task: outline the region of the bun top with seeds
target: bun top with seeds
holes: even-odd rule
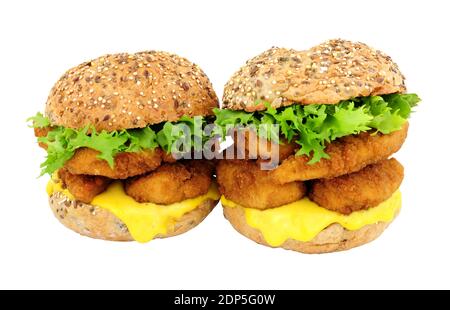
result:
[[[186,59],[166,52],[151,51],[132,54],[125,53],[108,55],[83,63],[78,66],[67,71],[59,80],[52,89],[48,98],[45,112],[52,125],[63,126],[69,128],[79,129],[88,125],[93,126],[99,131],[103,130],[110,131],[123,129],[140,128],[167,121],[177,121],[183,116],[205,116],[213,114],[212,109],[218,106],[218,99],[207,76],[199,67]]]
[[[403,76],[396,65],[389,56],[364,44],[339,39],[335,39],[323,43],[308,50],[300,51],[283,48],[272,48],[250,60],[234,74],[225,86],[223,98],[223,107],[232,110],[244,110],[248,112],[265,110],[268,102],[273,108],[291,105],[295,103],[306,105],[311,104],[336,104],[342,101],[357,97],[363,97],[396,93],[404,93],[406,89]]]
[[[415,93],[406,93],[405,78],[389,56],[362,43],[338,39],[330,40],[304,51],[282,48],[272,48],[250,60],[233,75],[225,86],[223,98],[223,110],[215,110],[216,118],[215,123],[225,131],[230,124],[242,126],[250,125],[255,126],[264,125],[256,130],[258,135],[268,140],[286,139],[297,147],[296,156],[304,156],[309,164],[318,163],[330,157],[326,150],[327,146],[337,139],[365,132],[375,132],[386,134],[401,130],[411,114],[412,109],[419,103],[420,99]]]

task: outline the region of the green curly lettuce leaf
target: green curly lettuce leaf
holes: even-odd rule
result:
[[[153,149],[159,146],[168,153],[174,151],[172,146],[177,139],[182,139],[186,144],[189,149],[192,147],[197,150],[202,148],[202,127],[206,121],[201,117],[188,117],[184,116],[178,122],[167,122],[160,128],[156,128],[159,126],[108,132],[104,131],[98,132],[93,128],[89,126],[84,127],[83,129],[77,130],[60,126],[52,126],[46,137],[39,137],[38,141],[47,145],[47,156],[45,161],[41,165],[41,175],[48,173],[50,174],[62,167],[74,154],[78,148],[86,147],[99,151],[98,158],[105,160],[112,168],[114,165],[114,157],[121,152],[137,152],[147,149]],[[39,112],[34,117],[30,117],[27,121],[32,121],[32,127],[39,128],[50,127],[50,121]],[[200,130],[194,130],[194,126],[200,126]],[[188,127],[190,131],[181,130]]]
[[[250,113],[239,111],[215,109],[216,121],[212,135],[226,136],[229,126],[254,126],[259,136],[278,143],[280,136],[285,138],[288,142],[294,141],[301,146],[296,155],[311,156],[310,163],[314,163],[323,158],[329,158],[325,151],[326,144],[340,137],[371,130],[385,134],[399,130],[409,117],[413,108],[420,100],[416,94],[392,94],[390,95],[357,98],[350,100],[344,101],[336,105],[294,105],[277,109],[268,107],[265,111]],[[106,161],[113,167],[115,155],[121,152],[137,152],[147,149],[153,149],[159,146],[168,153],[176,151],[178,147],[177,142],[182,141],[188,149],[201,150],[203,143],[211,136],[206,136],[199,128],[203,128],[206,123],[205,119],[200,117],[182,117],[178,122],[170,122],[138,129],[133,129],[109,132],[104,131],[98,132],[89,126],[79,130],[57,126],[50,127],[50,120],[38,112],[34,117],[30,117],[27,121],[32,121],[32,127],[39,128],[51,127],[46,137],[41,137],[37,140],[47,145],[47,158],[41,165],[41,174],[52,173],[63,166],[74,154],[78,148],[86,147],[99,151],[98,157]],[[280,133],[275,127],[270,125],[279,125]]]
[[[267,110],[250,113],[239,111],[214,109],[216,119],[215,124],[221,128],[220,132],[226,134],[227,126],[271,124],[277,124],[282,135],[289,143],[293,140],[300,145],[297,155],[305,155],[310,156],[310,164],[316,163],[323,158],[329,158],[325,151],[326,144],[338,138],[371,130],[387,134],[400,129],[412,112],[412,108],[416,106],[421,99],[415,94],[391,94],[390,95],[363,97],[343,101],[336,105],[293,105],[276,109],[267,106]],[[274,136],[258,130],[259,135],[268,139],[277,141]]]
[[[32,122],[32,123],[31,127],[38,128],[44,128],[50,126],[50,122],[48,118],[45,117],[42,113],[38,112],[35,116],[30,117],[25,121],[28,122]]]

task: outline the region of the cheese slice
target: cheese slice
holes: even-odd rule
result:
[[[354,212],[348,215],[341,214],[321,207],[307,198],[275,208],[261,210],[243,207],[229,200],[222,196],[221,201],[223,206],[234,208],[236,207],[244,209],[245,218],[248,225],[260,231],[269,245],[276,247],[282,245],[286,240],[291,239],[304,242],[310,241],[328,226],[334,223],[338,223],[348,230],[357,230],[366,225],[374,224],[380,222],[391,222],[401,207],[401,196],[400,191],[396,191],[390,198],[375,207]]]

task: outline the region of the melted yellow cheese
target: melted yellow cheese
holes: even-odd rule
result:
[[[312,240],[317,234],[330,225],[334,223],[338,223],[348,230],[356,230],[366,225],[382,222],[391,222],[401,207],[401,194],[397,190],[390,198],[377,206],[369,209],[353,212],[347,216],[321,207],[307,198],[285,205],[275,208],[264,210],[243,207],[229,200],[222,196],[221,200],[223,207],[236,207],[243,208],[248,225],[260,231],[269,245],[274,246],[280,246],[288,239],[292,239],[305,242]]]
[[[92,200],[90,204],[100,207],[109,211],[125,223],[132,237],[139,242],[146,242],[151,241],[157,234],[165,235],[173,226],[177,220],[187,213],[193,210],[206,200],[209,199],[217,200],[220,196],[217,189],[217,186],[213,183],[206,194],[190,199],[168,205],[160,205],[152,203],[139,203],[125,193],[121,182],[117,181],[109,186],[106,191],[98,195]],[[53,178],[47,185],[47,193],[50,195],[56,192],[61,192],[72,200],[74,197],[67,189],[63,189],[60,183]]]

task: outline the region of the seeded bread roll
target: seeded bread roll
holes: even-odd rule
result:
[[[272,48],[250,60],[234,74],[225,86],[223,98],[223,108],[235,110],[243,110],[250,112],[266,109],[265,105],[266,101],[274,108],[291,105],[295,103],[304,104],[336,104],[341,101],[356,97],[406,92],[406,89],[403,76],[396,65],[389,56],[362,43],[357,43],[338,39],[328,41],[305,51],[281,48]]]
[[[186,59],[173,54],[156,51],[147,51],[134,54],[120,54],[108,55],[83,63],[78,66],[67,71],[59,80],[52,89],[48,98],[45,112],[52,124],[78,129],[91,124],[98,130],[110,131],[133,128],[140,128],[166,121],[177,121],[182,115],[195,116],[201,116],[212,115],[212,109],[218,106],[218,99],[208,78],[200,68]]]
[[[72,200],[61,192],[55,192],[49,198],[49,204],[56,218],[66,227],[82,235],[93,238],[114,241],[134,241],[125,223],[108,210],[76,200]],[[163,235],[158,235],[154,238],[164,238],[179,235],[193,228],[203,221],[216,205],[218,201],[211,199],[207,199],[194,209],[182,216],[175,222],[173,226],[169,227],[167,233]]]
[[[378,222],[378,223],[367,225],[357,230],[352,231],[346,229],[338,223],[332,224],[323,230],[315,237],[311,241],[303,242],[297,240],[291,239],[286,240],[280,247],[286,249],[309,254],[316,254],[347,250],[367,243],[372,241],[379,237],[391,222]],[[269,246],[261,232],[247,224],[245,217],[244,210],[240,207],[224,207],[224,215],[238,232],[250,239],[262,245]]]

